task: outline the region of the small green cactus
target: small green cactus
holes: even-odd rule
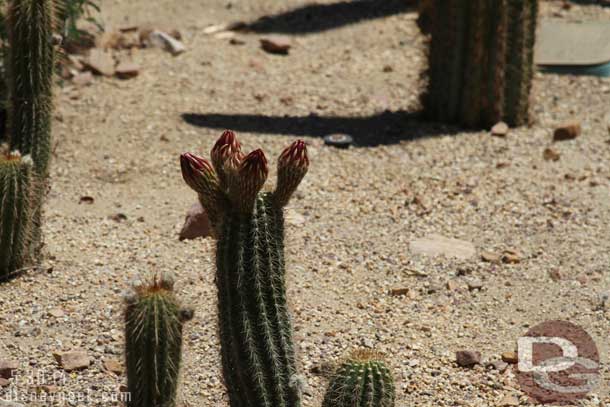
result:
[[[32,159],[28,156],[23,157],[17,152],[11,153],[0,151],[0,196],[2,200],[0,206],[0,280],[6,280],[28,265],[31,260],[31,238],[32,226],[31,221],[33,204],[32,200],[34,183]]]
[[[533,52],[539,0],[427,0],[422,3],[422,10],[430,22],[429,27],[431,36],[428,54],[428,86],[421,100],[428,118],[446,122],[453,122],[472,127],[486,127],[503,120],[513,126],[528,124],[529,118],[529,97],[534,69],[533,64]]]
[[[232,132],[225,131],[211,152],[212,163],[187,152],[181,156],[182,176],[189,186],[197,192],[202,205],[206,210],[218,240],[216,256],[220,336],[223,372],[232,407],[299,407],[301,397],[301,378],[297,375],[290,318],[287,309],[285,277],[283,209],[305,175],[309,164],[304,142],[296,141],[281,154],[278,164],[278,180],[274,192],[260,192],[268,175],[267,159],[260,149],[243,156],[239,143]]]
[[[183,323],[193,318],[193,310],[181,308],[173,292],[174,283],[170,276],[156,276],[150,283],[138,284],[134,287],[134,293],[126,298],[125,326],[127,385],[130,398],[127,403],[129,407],[174,407],[176,398],[181,359]]]
[[[321,407],[393,407],[395,403],[395,390],[392,376],[381,355],[375,352],[361,350],[354,353],[340,366],[332,377],[330,384]]]

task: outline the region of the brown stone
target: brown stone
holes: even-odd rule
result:
[[[501,137],[505,137],[507,134],[509,129],[508,125],[504,122],[500,122],[496,123],[491,129],[491,134],[494,136]]]
[[[180,232],[179,237],[180,240],[193,239],[200,237],[205,237],[212,236],[211,226],[206,212],[199,202],[195,202],[191,207],[187,213],[184,224]]]
[[[80,370],[88,368],[91,362],[90,358],[85,351],[76,350],[78,351],[62,352],[53,353],[53,355],[60,367],[67,371],[71,371]]]
[[[512,407],[519,406],[519,400],[517,396],[511,395],[506,395],[499,401],[498,406],[499,407]]]
[[[456,360],[457,364],[461,367],[472,367],[477,364],[480,364],[481,360],[481,356],[480,352],[474,351],[456,351]]]
[[[122,79],[128,79],[133,78],[139,75],[140,66],[134,62],[130,61],[122,61],[117,65],[116,70],[116,76]]]
[[[502,262],[508,264],[516,264],[521,262],[521,255],[518,253],[512,250],[505,250],[503,253],[502,258]]]
[[[287,55],[291,47],[291,43],[287,38],[280,36],[273,36],[271,37],[266,37],[260,39],[261,46],[263,50],[269,53],[276,54],[280,54]]]
[[[54,308],[49,311],[49,315],[56,318],[60,318],[64,316],[65,315],[63,310],[60,308]]]
[[[501,357],[502,361],[503,361],[510,364],[514,364],[518,363],[518,356],[517,352],[512,351],[510,352],[506,352],[502,353]]]
[[[121,375],[122,374],[124,370],[122,365],[119,361],[111,359],[105,359],[103,363],[104,367],[107,371],[111,372],[117,375]]]
[[[10,383],[11,382],[7,379],[0,377],[0,387],[5,387],[9,385]]]
[[[395,289],[391,289],[389,293],[392,296],[399,296],[406,295],[409,291],[409,289],[407,288],[397,288]]]
[[[576,121],[570,121],[572,122],[567,122],[563,124],[555,129],[553,137],[554,141],[560,141],[571,140],[577,138],[581,133],[581,126],[580,122]]]
[[[560,154],[556,151],[555,150],[550,148],[546,148],[543,152],[543,156],[544,160],[549,161],[558,161],[560,158]]]
[[[115,73],[115,62],[112,56],[109,52],[104,51],[100,49],[95,48],[90,51],[89,57],[84,61],[85,65],[96,74],[107,76],[113,76]]]
[[[489,262],[495,264],[500,264],[501,262],[502,257],[498,254],[488,251],[482,251],[481,254],[481,259],[486,262]]]

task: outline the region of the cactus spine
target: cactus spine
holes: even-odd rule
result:
[[[193,311],[181,308],[173,292],[173,280],[167,276],[156,276],[151,283],[136,285],[133,294],[126,299],[125,320],[126,362],[128,385],[129,396],[128,407],[175,407],[181,356],[183,323],[192,318]]]
[[[34,167],[40,177],[47,177],[50,149],[53,76],[55,53],[53,46],[54,8],[52,0],[10,0],[7,16],[9,40],[8,75],[10,109],[9,114],[9,141],[11,148],[32,156]]]
[[[260,192],[268,173],[266,158],[260,149],[245,156],[241,153],[241,147],[232,132],[226,131],[212,149],[212,163],[188,153],[181,155],[182,172],[186,183],[198,193],[201,202],[215,228],[218,241],[216,254],[219,320],[223,373],[232,407],[300,407],[300,380],[296,370],[291,324],[286,302],[283,209],[307,172],[308,162],[305,144],[297,140],[281,154],[278,163],[278,182],[274,192]]]
[[[29,156],[21,157],[18,152],[10,153],[0,152],[0,195],[1,199],[0,206],[0,281],[10,278],[13,274],[28,265],[31,259],[31,221],[33,177],[32,161]]]
[[[378,353],[366,351],[357,351],[339,367],[333,376],[321,407],[393,407],[395,403],[395,390],[392,375]]]
[[[422,100],[425,111],[431,119],[447,122],[454,122],[471,127],[485,127],[502,120],[511,125],[522,125],[528,123],[529,96],[533,74],[533,52],[539,0],[431,0],[424,2],[426,15],[430,20],[431,36],[429,50],[428,84]]]

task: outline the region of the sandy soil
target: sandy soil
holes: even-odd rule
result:
[[[100,2],[107,29],[133,24],[180,29],[189,51],[175,58],[160,49],[141,50],[132,57],[143,66],[140,76],[128,81],[98,77],[92,86],[79,89],[69,84],[58,90],[52,187],[46,209],[44,269],[0,286],[0,356],[20,361],[22,394],[34,391],[23,379],[36,372],[61,373],[51,353],[84,348],[93,360],[90,368],[64,377],[57,393],[90,394],[91,400],[65,403],[72,406],[115,406],[102,397],[115,393],[125,378],[103,370],[103,361],[122,359],[122,294],[133,280],[157,271],[175,271],[180,298],[196,308],[196,317],[186,330],[180,406],[226,406],[216,334],[216,292],[213,280],[213,240],[178,241],[177,233],[194,195],[181,180],[178,157],[183,150],[206,154],[223,128],[234,128],[247,149],[262,147],[273,162],[283,147],[299,136],[308,142],[312,166],[289,210],[287,241],[289,288],[299,362],[311,389],[304,406],[319,406],[327,382],[319,369],[360,345],[386,351],[397,383],[398,406],[496,406],[514,394],[526,405],[511,366],[503,373],[480,366],[468,370],[455,365],[455,350],[479,350],[486,361],[498,360],[501,353],[515,349],[516,339],[537,323],[551,319],[565,319],[584,327],[596,341],[602,355],[603,385],[581,403],[587,406],[609,405],[608,335],[610,304],[603,308],[602,297],[610,288],[610,140],[605,115],[610,112],[610,79],[536,74],[533,100],[534,126],[511,130],[506,138],[493,137],[487,132],[464,132],[449,126],[418,123],[412,116],[420,89],[419,76],[424,67],[423,40],[415,26],[416,13],[402,1],[373,1],[371,9],[353,4],[289,13],[307,6],[303,0],[105,1]],[[465,261],[412,253],[408,242],[434,233],[473,242],[479,254]],[[242,46],[203,34],[205,26],[238,20],[250,22],[266,15],[284,15],[252,26],[257,32],[237,34]],[[562,11],[560,2],[544,3],[545,16],[560,12],[566,18],[591,17],[610,21],[610,9],[586,3]],[[290,36],[293,46],[288,56],[268,55],[259,48],[259,38],[274,29]],[[581,121],[583,132],[576,140],[552,144],[552,129],[569,118]],[[346,151],[325,147],[320,136],[337,131],[355,135],[357,146]],[[481,260],[480,251],[498,252],[516,250],[522,260],[516,264],[492,264]],[[561,155],[559,161],[544,161],[542,152],[549,146]],[[408,288],[407,296],[390,296],[390,289]],[[83,195],[95,198],[92,204],[78,203]],[[110,217],[119,213],[126,215],[120,223]],[[26,406],[48,405],[33,401]]]

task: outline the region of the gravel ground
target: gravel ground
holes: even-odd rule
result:
[[[223,128],[234,128],[247,149],[263,147],[272,161],[296,136],[306,139],[313,165],[288,209],[287,246],[289,290],[299,362],[311,389],[304,406],[319,406],[326,385],[325,368],[357,346],[374,347],[386,353],[397,382],[398,406],[503,406],[512,395],[527,405],[511,367],[502,373],[479,366],[469,370],[455,365],[456,350],[480,350],[485,361],[498,360],[502,352],[514,350],[517,338],[540,321],[566,319],[585,328],[601,348],[603,385],[579,405],[610,406],[608,351],[609,303],[605,308],[600,299],[610,288],[610,139],[606,114],[610,113],[610,78],[578,77],[536,74],[533,101],[535,122],[530,128],[512,129],[505,138],[438,125],[416,123],[409,112],[416,108],[424,44],[415,24],[416,14],[401,1],[380,1],[353,25],[361,11],[354,2],[331,19],[331,7],[271,20],[290,36],[293,46],[288,56],[267,55],[259,48],[259,37],[268,34],[269,20],[252,26],[263,33],[240,33],[241,46],[202,33],[207,25],[287,12],[307,5],[302,0],[182,1],[103,0],[101,4],[108,29],[137,23],[181,30],[189,51],[175,58],[157,48],[138,51],[132,57],[143,66],[138,78],[125,81],[97,78],[92,86],[78,89],[69,84],[59,90],[54,132],[56,145],[45,225],[45,268],[0,286],[0,356],[18,361],[23,374],[1,392],[16,387],[22,394],[37,391],[26,379],[37,372],[60,378],[55,394],[91,395],[89,400],[50,403],[35,401],[23,405],[115,406],[119,403],[107,400],[126,380],[104,369],[104,360],[122,360],[122,294],[133,280],[160,271],[175,271],[180,298],[196,308],[196,317],[186,328],[180,406],[226,406],[216,331],[216,292],[213,280],[213,240],[178,241],[177,233],[194,195],[182,181],[177,157],[182,150],[206,154]],[[409,242],[433,233],[472,242],[479,254],[465,261],[410,252]],[[544,2],[543,14],[610,20],[610,8],[583,3],[564,11],[560,2]],[[64,375],[51,354],[74,349],[84,349],[93,361],[89,369]],[[576,140],[552,143],[553,128],[571,118],[581,121],[583,132]],[[319,136],[329,132],[350,132],[359,145],[346,151],[325,147]],[[501,253],[506,249],[519,252],[520,263],[495,264],[481,261],[481,251]],[[558,161],[544,161],[543,152],[548,146],[561,155]],[[390,290],[405,288],[407,295],[390,296]],[[82,196],[92,196],[92,204],[79,203]]]

